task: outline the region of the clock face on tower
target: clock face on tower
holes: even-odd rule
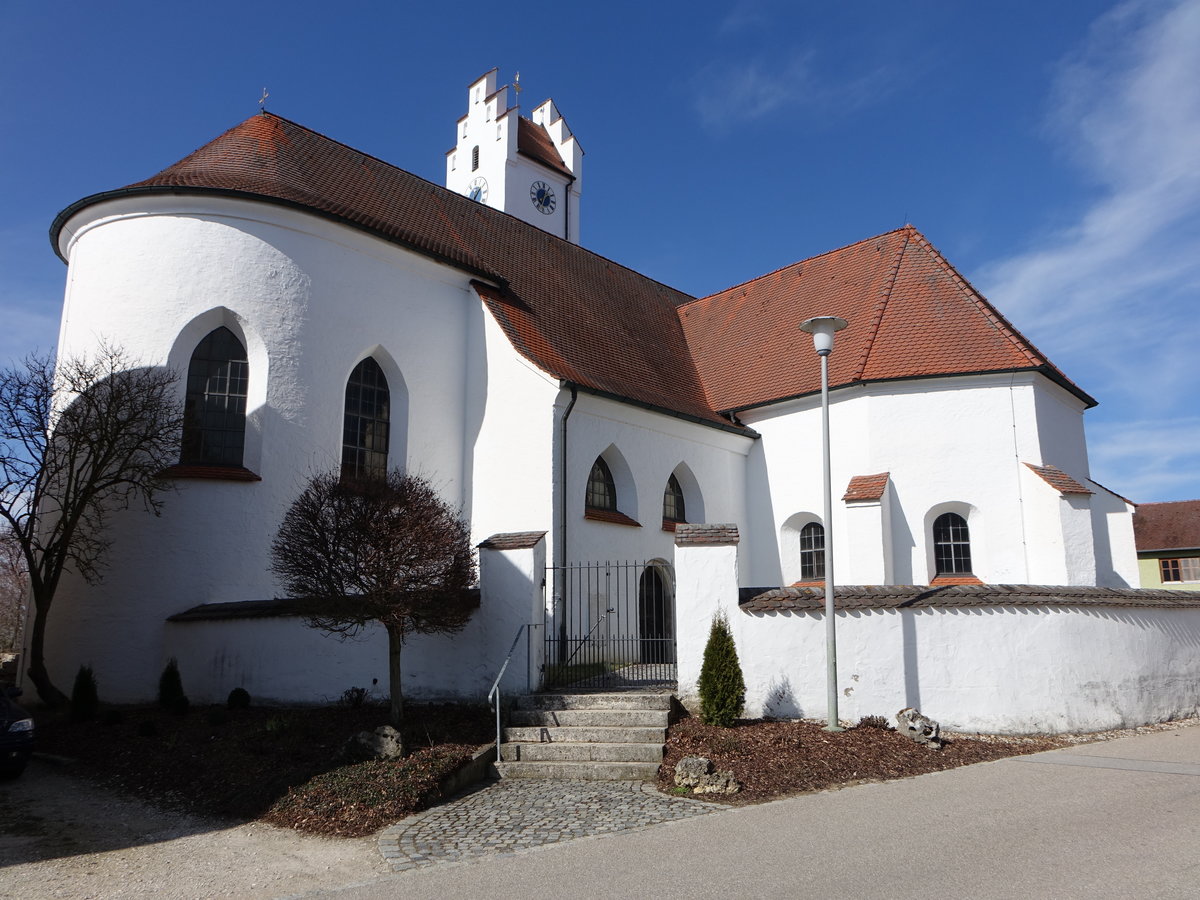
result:
[[[488,186],[485,178],[480,176],[475,178],[469,183],[467,195],[470,199],[480,202],[486,201],[488,193]]]
[[[555,195],[551,186],[542,181],[535,181],[532,185],[530,191],[530,198],[535,208],[542,213],[548,215],[554,212],[556,203]]]

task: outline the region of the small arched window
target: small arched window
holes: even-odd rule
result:
[[[682,489],[675,475],[671,473],[664,491],[663,502],[663,517],[664,525],[686,522],[685,502]]]
[[[472,171],[479,169],[479,148],[477,144],[472,150]]]
[[[591,509],[617,511],[617,497],[615,483],[608,464],[599,456],[594,463],[589,474],[585,502],[585,506]]]
[[[367,357],[360,362],[351,373],[346,386],[342,460],[342,478],[383,478],[387,473],[390,423],[390,391],[382,369],[373,358]]]
[[[972,568],[969,533],[967,522],[962,516],[949,511],[937,517],[933,524],[933,538],[936,575],[947,575],[971,574]]]
[[[823,525],[817,522],[810,522],[801,529],[799,537],[800,555],[801,581],[818,581],[825,578],[825,531]]]
[[[181,464],[240,467],[243,462],[248,381],[248,360],[245,348],[232,331],[222,325],[200,341],[190,358],[186,386]]]

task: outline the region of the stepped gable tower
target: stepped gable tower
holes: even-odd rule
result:
[[[509,85],[497,86],[497,69],[492,69],[469,85],[467,113],[456,122],[456,146],[446,153],[446,188],[517,217],[559,237],[579,244],[579,212],[583,150],[550,98],[535,108],[529,118],[520,115],[520,106],[509,106]]]

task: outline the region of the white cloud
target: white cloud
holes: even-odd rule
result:
[[[781,109],[793,114],[800,109],[820,109],[825,116],[841,115],[883,98],[893,89],[894,83],[887,70],[881,67],[840,83],[825,81],[818,76],[814,65],[815,53],[809,50],[795,49],[777,59],[761,57],[734,62],[716,61],[701,69],[693,79],[694,106],[705,127],[721,133],[735,126],[761,119]]]
[[[1200,0],[1167,3],[1140,0],[1119,6],[1096,22],[1080,52],[1064,63],[1053,95],[1050,130],[1064,151],[1097,186],[1094,200],[1068,228],[1038,238],[1036,248],[988,267],[979,281],[985,291],[1065,370],[1105,403],[1110,420],[1116,404],[1134,431],[1147,426],[1158,436],[1175,433],[1173,439],[1141,444],[1139,453],[1125,452],[1130,445],[1109,432],[1098,459],[1109,459],[1123,475],[1115,491],[1132,482],[1163,487],[1174,478],[1191,482],[1190,492],[1200,492],[1199,460],[1173,450],[1186,440],[1195,446],[1195,422],[1186,418],[1200,389],[1196,328],[1200,304],[1200,51]]]
[[[1091,470],[1096,480],[1135,502],[1147,502],[1191,497],[1196,475],[1200,470],[1200,416],[1164,420],[1136,420],[1120,423],[1110,422],[1088,426]]]

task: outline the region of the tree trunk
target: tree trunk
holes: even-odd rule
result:
[[[404,634],[400,628],[393,626],[387,626],[389,649],[390,725],[399,732],[403,733],[403,694],[401,678],[401,652]],[[407,750],[401,737],[401,745],[402,753],[406,754]]]
[[[35,597],[32,603],[32,613],[34,617],[27,672],[36,689],[41,700],[50,708],[61,708],[67,704],[69,698],[51,682],[44,660],[44,641],[48,604],[43,604]]]

